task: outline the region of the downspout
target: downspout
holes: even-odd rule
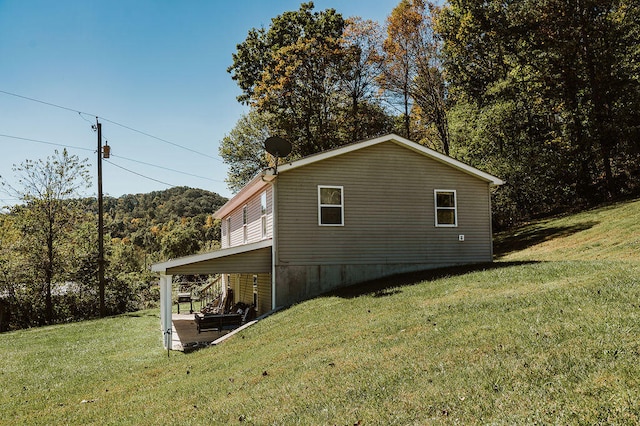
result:
[[[271,303],[272,307],[272,311],[276,309],[276,264],[278,257],[278,236],[277,229],[278,231],[277,196],[277,186],[276,184],[277,180],[275,180],[271,183],[272,191],[272,249],[271,282],[272,287],[271,291],[272,299]]]
[[[490,240],[491,244],[490,245],[490,262],[493,262],[494,258],[493,239],[493,235],[492,212],[492,199],[491,201],[492,196],[491,191],[492,186],[491,182],[488,186],[488,212],[489,222]]]

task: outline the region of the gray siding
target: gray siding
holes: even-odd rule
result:
[[[272,285],[271,274],[258,274],[258,299],[257,314],[261,315],[268,312],[272,310]]]
[[[278,275],[278,300],[287,292],[295,300],[309,296],[309,291],[325,290],[340,285],[349,284],[392,273],[452,265],[492,261],[492,241],[490,217],[489,185],[475,177],[393,143],[387,142],[281,173],[277,180],[278,205],[277,209],[277,258],[275,264]],[[317,185],[344,186],[344,226],[326,227],[318,225]],[[434,189],[457,190],[458,227],[448,228],[435,226]],[[288,283],[287,275],[299,284]],[[306,290],[301,289],[312,282],[316,283]],[[464,235],[464,243],[458,240],[458,235]],[[286,274],[283,268],[290,268]]]

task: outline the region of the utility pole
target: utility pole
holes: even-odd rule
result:
[[[99,288],[100,318],[106,317],[105,296],[104,260],[104,238],[103,209],[102,176],[102,160],[103,156],[101,123],[98,121],[98,117],[96,117],[96,123],[98,143],[97,158],[98,182],[98,274]]]

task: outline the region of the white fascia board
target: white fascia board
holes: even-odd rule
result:
[[[355,143],[306,157],[278,167],[278,173],[283,173],[304,166],[385,142],[392,142],[407,148],[476,177],[493,185],[503,185],[504,181],[494,176],[426,147],[394,134],[383,136]],[[271,169],[259,173],[232,198],[214,214],[214,218],[222,219],[244,203],[251,197],[267,185],[274,179]]]
[[[267,185],[270,183],[263,178],[266,172],[260,172],[234,196],[229,200],[219,209],[212,216],[217,219],[222,219],[234,210],[241,205],[246,204],[247,200]]]
[[[466,173],[488,182],[493,185],[501,185],[505,182],[496,177],[431,149],[418,144],[400,136],[393,134],[389,134],[380,137],[344,146],[333,150],[327,151],[314,155],[283,165],[279,166],[279,173],[283,173],[287,171],[320,161],[341,155],[381,143],[386,142],[393,142],[400,145],[429,157],[435,160],[448,165]]]
[[[401,137],[391,134],[347,145],[342,147],[312,155],[293,162],[282,165],[279,166],[278,172],[281,173],[310,164],[358,150],[367,147],[398,138]]]
[[[264,248],[271,247],[273,243],[271,239],[267,239],[254,243],[246,244],[200,254],[182,257],[164,262],[151,265],[151,271],[165,273],[167,269],[210,260],[223,257],[235,255],[241,253],[247,252]]]

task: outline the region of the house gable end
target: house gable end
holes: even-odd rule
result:
[[[405,263],[441,265],[491,260],[491,236],[489,183],[413,150],[408,150],[391,141],[373,145],[366,149],[356,150],[283,173],[278,177],[278,262],[285,264],[372,264]],[[339,227],[318,226],[318,186],[342,187],[344,223]],[[437,227],[434,190],[448,190],[456,193],[456,227]],[[460,245],[459,235],[468,235],[465,243]]]
[[[378,144],[391,142],[419,153],[427,157],[452,167],[477,178],[488,182],[494,185],[501,185],[505,182],[498,178],[452,158],[426,147],[394,134],[390,134],[384,136],[348,145],[332,150],[320,153],[280,166],[279,171],[280,174],[285,173],[290,170],[305,166],[359,150],[374,146]]]

